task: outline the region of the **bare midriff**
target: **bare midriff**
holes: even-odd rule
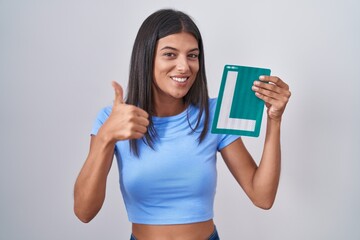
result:
[[[214,224],[213,220],[207,220],[209,221],[186,224],[164,225],[156,225],[140,224],[132,223],[132,232],[134,236],[135,236],[137,240],[206,240],[213,233],[214,229]]]

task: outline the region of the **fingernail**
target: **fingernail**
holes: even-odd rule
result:
[[[264,80],[265,78],[266,77],[262,75],[260,76],[259,77],[260,80]]]
[[[254,85],[259,85],[261,83],[258,81],[254,81]]]

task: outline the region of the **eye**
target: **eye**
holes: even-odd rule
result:
[[[188,55],[189,58],[196,59],[200,56],[199,55],[194,53],[192,53]]]
[[[165,52],[163,55],[163,56],[171,58],[174,58],[176,56],[175,53],[169,52]]]

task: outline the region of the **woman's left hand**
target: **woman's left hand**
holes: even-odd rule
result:
[[[291,93],[289,90],[289,86],[283,81],[279,77],[273,76],[260,76],[260,81],[254,81],[254,85],[253,85],[252,89],[255,93],[256,96],[264,101],[267,108],[267,113],[269,118],[273,120],[280,121],[283,113],[289,100]]]

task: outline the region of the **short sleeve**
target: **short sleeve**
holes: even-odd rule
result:
[[[230,144],[239,138],[241,137],[238,135],[221,134],[217,134],[211,133],[217,136],[217,151],[221,151],[222,149]],[[216,98],[212,98],[210,99],[209,100],[209,104],[211,120],[209,125],[212,126],[213,122],[213,117],[214,117],[217,100]]]
[[[111,112],[112,107],[110,106],[103,108],[97,115],[97,116],[93,124],[92,130],[91,131],[91,135],[97,135],[98,131],[103,124],[107,119],[109,116]]]
[[[239,138],[241,137],[237,135],[235,135],[219,134],[219,136],[217,150],[220,151],[225,147],[227,146]]]

